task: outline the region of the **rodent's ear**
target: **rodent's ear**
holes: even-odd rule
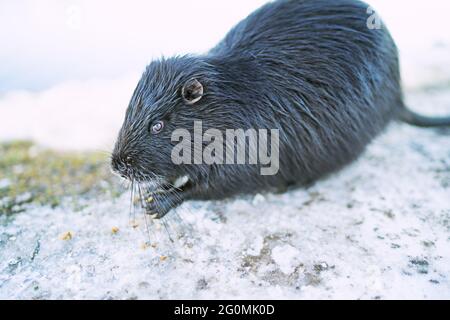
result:
[[[203,85],[196,79],[189,79],[185,84],[182,89],[182,96],[184,100],[188,105],[192,105],[199,101],[203,97],[204,91]]]

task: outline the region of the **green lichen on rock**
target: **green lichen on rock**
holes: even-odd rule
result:
[[[21,212],[29,205],[48,205],[55,207],[59,205],[62,199],[72,199],[76,205],[78,200],[91,197],[110,196],[115,197],[119,195],[121,191],[116,179],[111,175],[108,165],[108,155],[94,152],[62,152],[41,148],[28,141],[16,141],[14,142],[0,143],[0,214],[11,214]]]

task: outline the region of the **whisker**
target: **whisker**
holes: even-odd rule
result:
[[[134,205],[134,181],[131,181],[130,200],[129,216],[129,220],[135,220]]]
[[[147,214],[144,211],[144,220],[145,226],[147,233],[149,243],[151,243],[151,232],[149,226]],[[145,200],[142,191],[141,185],[139,183],[138,185],[138,190],[141,202],[141,205],[144,209],[145,207]]]
[[[186,234],[192,234],[192,226],[183,219],[178,212],[176,207],[169,214],[158,220],[154,220],[148,217],[147,210],[148,210],[147,197],[149,197],[157,190],[164,190],[159,196],[153,198],[156,213],[161,210],[162,206],[161,202],[165,201],[172,206],[177,205],[182,198],[182,189],[176,187],[170,182],[163,177],[154,173],[145,173],[144,168],[138,167],[139,171],[133,170],[128,173],[129,178],[130,198],[130,218],[136,224],[136,210],[144,215],[143,219],[145,224],[145,232],[148,238],[148,243],[152,244],[152,240],[159,244],[168,243],[162,240],[160,232],[155,232],[155,228],[158,231],[164,229],[169,243],[172,248],[175,242],[186,243],[180,239],[186,238]],[[163,192],[171,192],[169,196]]]
[[[167,224],[165,220],[165,218],[161,219],[161,221],[169,238],[170,241],[173,245],[174,241],[168,228]]]

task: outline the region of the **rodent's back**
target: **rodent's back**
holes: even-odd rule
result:
[[[281,128],[280,155],[280,168],[288,168],[281,175],[289,176],[290,172],[298,172],[305,181],[313,180],[346,164],[356,158],[364,148],[386,125],[395,115],[403,104],[401,91],[397,49],[389,33],[382,23],[380,29],[370,29],[367,24],[369,16],[367,4],[356,0],[305,0],[301,1],[278,1],[265,5],[235,27],[208,55],[227,82],[240,81],[243,88],[251,82],[252,90],[261,92],[261,98],[248,101],[244,112],[265,113],[264,119],[274,119],[273,123],[252,123],[257,127]],[[253,80],[248,74],[239,74],[239,69],[252,69]],[[242,66],[233,68],[233,64]]]
[[[326,50],[320,52],[323,56],[329,49],[356,50],[368,50],[373,53],[379,46],[389,44],[395,51],[395,46],[384,26],[374,32],[367,24],[369,16],[368,11],[369,5],[359,0],[279,0],[265,5],[254,12],[235,26],[217,46],[210,51],[212,53],[229,55],[247,53],[253,55],[263,54],[267,52],[276,52],[280,54],[308,53],[315,49]]]

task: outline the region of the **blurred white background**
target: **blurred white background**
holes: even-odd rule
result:
[[[12,1],[0,0],[0,140],[11,139],[33,139],[44,145],[65,149],[87,149],[108,150],[120,126],[125,108],[142,71],[151,60],[160,56],[187,53],[202,53],[215,45],[231,27],[267,1],[263,0],[230,1],[192,0],[141,1],[33,0]],[[369,2],[385,20],[399,47],[401,55],[403,80],[407,89],[412,90],[425,86],[448,82],[450,78],[450,0],[404,1],[373,0]],[[194,34],[189,30],[200,30]]]

